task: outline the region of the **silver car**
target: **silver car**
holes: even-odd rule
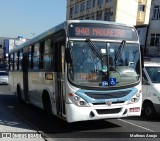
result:
[[[6,71],[0,71],[0,84],[8,84],[9,83],[8,78],[8,72]]]

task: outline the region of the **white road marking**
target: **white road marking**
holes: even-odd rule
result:
[[[127,123],[138,127],[149,131],[152,132],[156,132],[152,130],[139,125],[135,124],[131,122],[126,121],[126,120],[121,119],[117,119],[123,122],[126,122]]]

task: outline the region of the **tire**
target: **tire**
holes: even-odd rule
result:
[[[43,103],[45,115],[47,115],[48,118],[52,118],[53,117],[52,113],[52,109],[51,102],[49,96],[45,97],[44,96]]]
[[[21,94],[20,88],[21,87],[17,86],[17,98],[20,103],[23,103],[22,95]]]
[[[157,116],[157,114],[153,105],[151,102],[145,102],[143,106],[143,112],[142,112],[146,119],[147,119],[151,120],[156,118]]]

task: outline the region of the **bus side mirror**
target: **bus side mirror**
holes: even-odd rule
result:
[[[70,48],[66,48],[65,51],[65,58],[66,62],[71,64],[72,62],[71,53],[70,52]]]

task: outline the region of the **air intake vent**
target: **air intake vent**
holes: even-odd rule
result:
[[[120,112],[121,110],[121,108],[118,108],[114,109],[100,109],[96,110],[98,114],[102,115],[103,114],[115,114]]]
[[[92,98],[97,99],[108,99],[119,98],[124,97],[130,93],[132,91],[128,90],[130,91],[124,91],[116,92],[112,92],[108,93],[110,92],[104,93],[105,92],[101,93],[103,92],[97,93],[89,92],[85,92],[86,95]]]
[[[124,101],[115,101],[117,102],[112,102],[112,104],[120,104],[126,102]],[[91,103],[94,105],[106,105],[105,101],[104,103]]]

